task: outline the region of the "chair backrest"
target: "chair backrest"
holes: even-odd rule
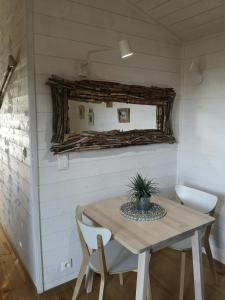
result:
[[[192,188],[182,185],[176,185],[175,189],[177,195],[184,205],[186,205],[203,213],[207,214],[213,211],[214,211],[215,208],[217,204],[218,199],[217,196]]]
[[[99,236],[101,236],[103,245],[104,246],[108,243],[112,235],[110,230],[106,228],[98,227],[90,225],[84,223],[82,217],[82,211],[81,207],[77,206],[76,211],[76,217],[77,225],[78,225],[81,232],[84,240],[89,249],[95,250],[98,249],[97,238]]]

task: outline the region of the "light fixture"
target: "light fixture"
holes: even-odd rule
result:
[[[193,84],[201,84],[203,80],[203,76],[202,71],[200,64],[201,63],[197,60],[192,60],[188,68],[188,70],[191,75],[191,80]]]
[[[119,41],[120,54],[122,59],[129,57],[133,55],[133,53],[130,46],[128,41],[126,40],[123,40]]]
[[[100,49],[92,50],[88,51],[86,60],[81,62],[79,73],[79,77],[83,78],[87,78],[89,77],[90,69],[90,65],[91,61],[90,59],[91,55],[95,55],[94,54],[103,52],[115,50],[114,48],[107,48],[105,49]],[[123,59],[132,56],[134,53],[132,51],[128,41],[126,40],[121,40],[118,42],[119,46],[120,53],[121,59]]]
[[[79,70],[79,77],[84,79],[89,77],[89,62],[85,61],[86,62],[81,62]]]
[[[198,73],[200,72],[200,66],[198,61],[194,60],[192,60],[189,66],[189,72]]]

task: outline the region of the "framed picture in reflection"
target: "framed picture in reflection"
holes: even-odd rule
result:
[[[78,110],[79,108],[79,118],[81,119],[85,119],[85,109],[84,105],[79,105]]]
[[[119,123],[130,123],[130,108],[120,108],[116,111],[118,112],[118,117]]]
[[[93,109],[89,109],[88,116],[88,121],[89,125],[94,125],[94,113]]]

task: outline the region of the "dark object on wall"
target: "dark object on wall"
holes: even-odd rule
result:
[[[85,109],[84,105],[81,105],[78,107],[79,111],[79,118],[81,119],[85,119]]]
[[[51,152],[58,153],[73,151],[81,151],[123,147],[133,145],[143,145],[157,143],[175,143],[175,139],[172,130],[170,117],[173,103],[175,96],[175,91],[171,88],[147,87],[135,85],[127,85],[113,82],[97,81],[89,80],[73,81],[65,80],[56,76],[52,76],[46,83],[51,86],[53,106],[53,134]],[[68,100],[91,103],[113,102],[139,104],[146,105],[157,105],[157,129],[136,130],[124,131],[113,130],[104,132],[91,131],[79,133],[70,133],[69,119],[68,114]]]
[[[108,108],[112,108],[113,106],[113,102],[106,102],[106,107]]]
[[[90,125],[94,125],[94,114],[93,109],[89,109],[88,116],[88,124]]]
[[[120,108],[116,111],[118,112],[118,117],[119,123],[130,123],[130,109],[128,108]]]
[[[13,73],[17,65],[17,63],[13,56],[11,55],[9,55],[9,59],[7,69],[4,75],[3,81],[1,86],[0,89],[0,108],[1,108],[7,87],[9,83]]]

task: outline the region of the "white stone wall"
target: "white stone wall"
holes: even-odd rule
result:
[[[25,0],[2,0],[0,5],[0,81],[2,81],[4,73],[7,67],[9,54],[13,54],[18,62],[18,65],[8,87],[0,113],[0,220],[10,240],[39,291],[43,290],[39,279],[38,270],[41,266],[37,266],[38,249],[37,245],[38,243],[34,236],[36,225],[34,221],[33,177],[31,173],[33,161],[31,161],[30,124],[30,111],[28,81],[27,25],[26,20],[26,12],[27,8]],[[38,214],[37,210],[34,214]]]

